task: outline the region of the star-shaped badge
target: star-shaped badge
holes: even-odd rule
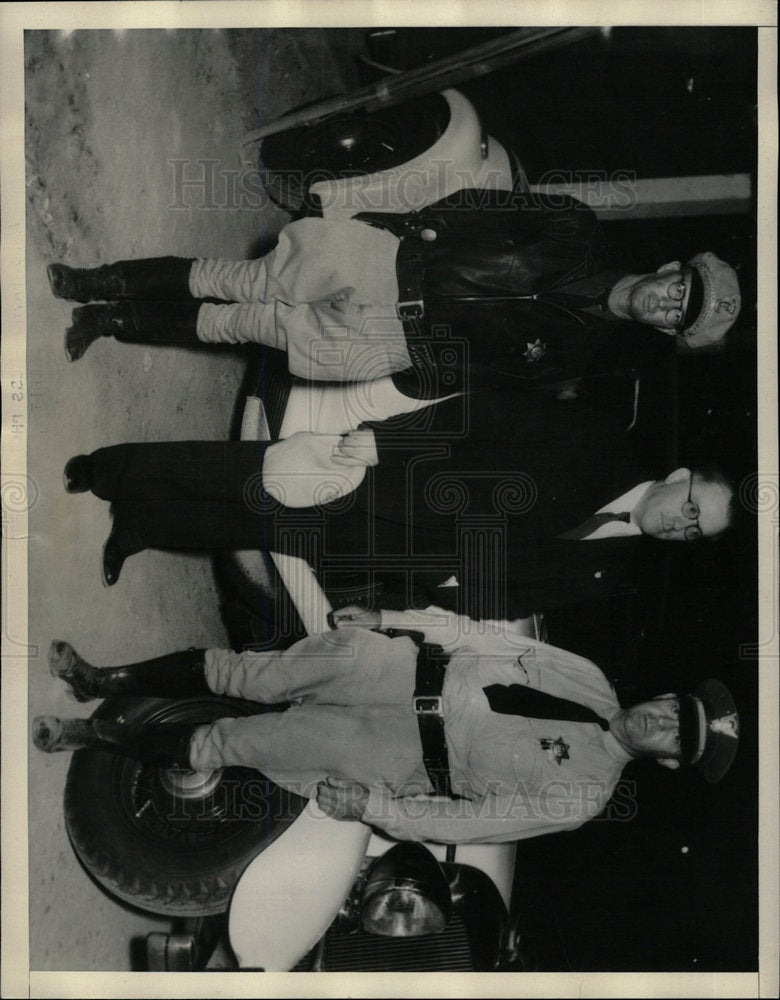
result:
[[[529,363],[533,363],[543,357],[546,351],[546,346],[539,337],[534,343],[527,342],[527,349],[524,356]]]
[[[545,751],[549,759],[560,766],[563,760],[570,759],[568,751],[570,747],[569,744],[565,743],[561,736],[555,740],[548,738],[543,738],[539,740],[541,746]]]

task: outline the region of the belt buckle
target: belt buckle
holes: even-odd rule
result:
[[[424,314],[424,306],[422,298],[417,300],[410,300],[398,303],[396,307],[398,315],[401,320],[408,320],[421,319]]]
[[[432,715],[443,716],[442,698],[439,694],[438,696],[413,696],[413,707],[415,715]]]

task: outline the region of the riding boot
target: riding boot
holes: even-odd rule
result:
[[[110,301],[124,299],[157,300],[186,300],[192,298],[189,286],[189,276],[194,258],[162,257],[157,258],[123,261],[91,269],[74,268],[58,263],[49,265],[47,272],[51,289],[56,297],[81,302],[87,302],[99,300]]]
[[[205,650],[194,648],[119,667],[97,668],[86,662],[67,642],[56,640],[51,643],[49,654],[50,673],[67,684],[75,700],[83,703],[96,698],[129,695],[164,697],[193,697],[213,694],[205,679]]]
[[[202,303],[198,300],[187,302],[163,301],[156,302],[134,301],[89,305],[76,308],[72,315],[72,326],[66,331],[65,346],[67,360],[74,361],[80,359],[92,343],[101,337],[114,336],[118,341],[166,345],[203,346],[197,335],[197,318]]]
[[[64,468],[63,479],[65,488],[68,493],[77,493],[86,492],[92,489],[93,479],[93,472],[91,456],[87,455],[78,455],[70,459]]]
[[[102,750],[137,760],[146,763],[191,770],[189,750],[193,735],[201,724],[183,723],[148,725],[132,725],[99,718],[85,719],[62,719],[51,716],[37,716],[33,722],[33,742],[37,748],[47,753],[76,750],[86,748]]]

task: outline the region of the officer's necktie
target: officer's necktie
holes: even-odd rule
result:
[[[591,723],[597,724],[606,732],[609,728],[608,722],[595,711],[583,705],[519,684],[504,685],[500,684],[493,684],[483,688],[492,711],[501,714],[521,715],[530,718]]]
[[[561,539],[582,539],[587,537],[599,527],[606,523],[614,521],[621,521],[628,524],[630,520],[630,512],[615,513],[609,512],[595,514],[570,531],[558,535],[557,537]]]

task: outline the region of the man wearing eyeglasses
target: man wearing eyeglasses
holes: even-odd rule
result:
[[[688,307],[693,308],[691,297],[694,271],[689,267],[683,268],[680,261],[662,266],[656,273],[637,277],[628,275],[618,281],[610,293],[609,306],[616,315],[650,325],[669,333],[681,333]]]
[[[477,556],[467,538],[484,530],[491,515],[497,521],[501,476],[489,474],[479,481],[465,469],[460,485],[470,496],[473,529],[466,516],[461,519],[460,566],[446,582],[442,570],[416,574],[412,591],[392,599],[394,606],[440,606],[476,618],[515,618],[567,604],[609,596],[631,581],[645,540],[688,543],[716,540],[734,525],[736,497],[733,479],[719,466],[679,467],[660,479],[649,479],[632,457],[625,437],[611,419],[578,404],[536,404],[514,410],[524,414],[523,427],[506,436],[503,455],[507,467],[519,453],[517,489],[526,491],[517,514],[507,506],[498,550]],[[424,503],[417,501],[411,521],[433,549],[442,518],[431,512],[430,487]],[[374,498],[374,512],[382,518],[380,531],[385,531],[388,519],[403,517],[384,505],[380,494]],[[376,461],[393,461],[393,441],[384,444],[379,430]],[[355,446],[345,448],[358,461],[364,460],[367,444],[357,439],[366,432],[354,432]],[[499,454],[483,438],[474,448],[487,457],[480,467]],[[457,474],[444,475],[451,489],[459,482]],[[484,524],[474,517],[481,511]],[[508,469],[505,484],[513,479]]]
[[[688,347],[699,347],[719,342],[734,322],[740,305],[739,285],[734,270],[711,253],[697,254],[684,266],[679,260],[663,265],[653,274],[624,276],[616,282],[609,294],[609,309],[620,318],[631,319],[667,333],[681,336]]]
[[[48,267],[53,294],[81,302],[110,301],[76,309],[65,340],[68,360],[77,361],[97,338],[111,335],[122,341],[186,345],[256,343],[286,351],[290,372],[307,380],[367,381],[390,376],[404,396],[433,399],[458,389],[511,387],[520,389],[614,369],[616,356],[630,363],[632,346],[640,351],[641,331],[625,329],[626,319],[672,335],[692,349],[720,342],[739,315],[741,300],[736,270],[710,252],[695,255],[684,266],[677,260],[649,274],[630,274],[613,259],[593,210],[571,197],[465,190],[412,213],[362,212],[344,223],[307,216],[284,227],[276,248],[257,261],[168,258],[122,262],[94,269],[74,269],[59,263]]]
[[[497,390],[458,397],[333,438],[330,482],[349,478],[341,473],[363,471],[344,495],[324,504],[322,494],[303,495],[312,484],[293,460],[286,475],[278,466],[270,481],[262,445],[254,442],[185,442],[118,445],[70,460],[65,471],[66,488],[73,493],[89,491],[113,504],[113,529],[102,554],[104,583],[116,584],[126,558],[145,548],[224,550],[258,548],[304,556],[318,573],[326,592],[345,586],[349,576],[393,582],[390,589],[407,588],[394,606],[444,606],[475,619],[524,617],[531,612],[607,594],[624,582],[642,538],[687,542],[717,537],[731,525],[734,496],[733,484],[718,470],[680,468],[655,479],[635,461],[623,426],[613,416],[580,403]]]
[[[662,540],[695,542],[705,537],[717,538],[729,527],[734,494],[729,485],[719,477],[706,470],[695,472],[685,468],[675,470],[660,483],[651,483],[631,511],[631,518],[643,534]]]

